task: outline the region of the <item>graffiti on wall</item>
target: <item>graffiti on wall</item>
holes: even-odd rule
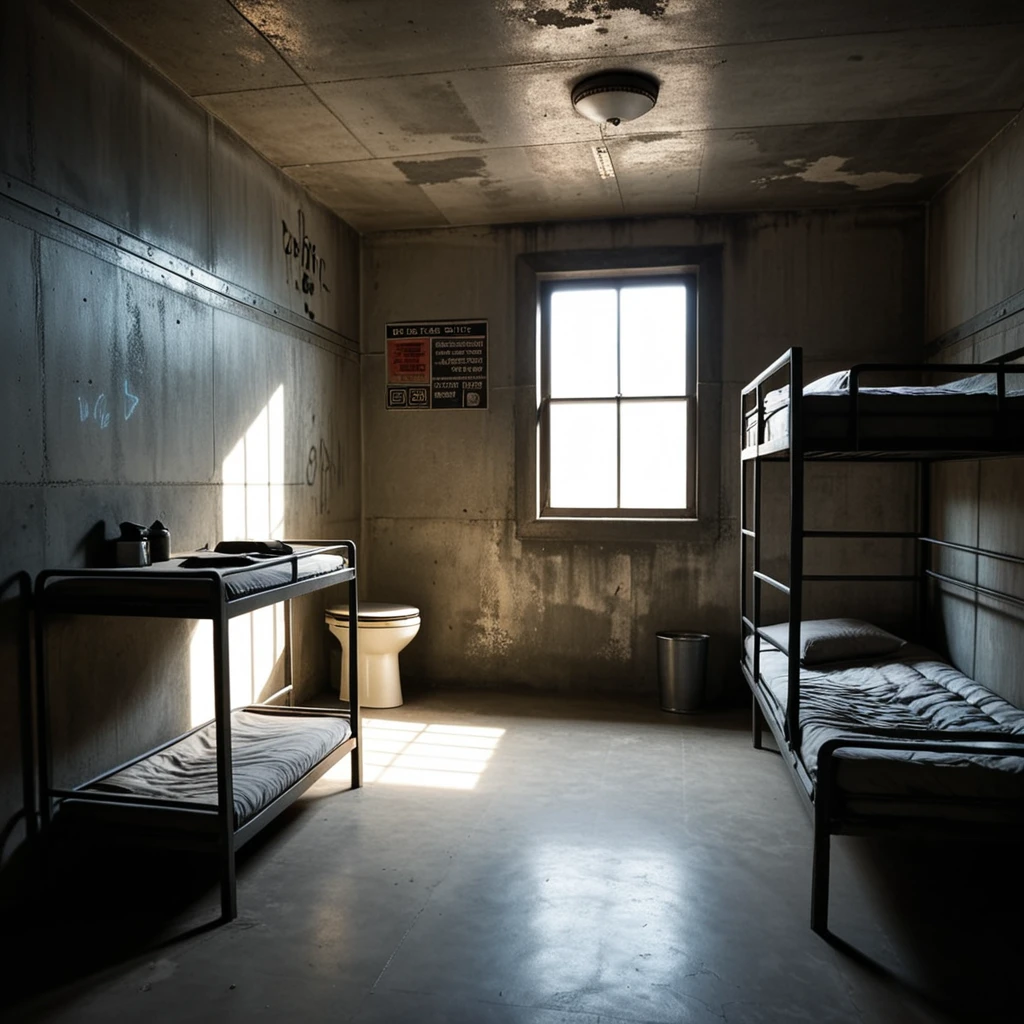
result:
[[[285,255],[288,260],[288,275],[296,290],[301,291],[304,297],[304,311],[311,320],[316,320],[314,311],[310,305],[317,290],[328,293],[331,291],[325,281],[327,270],[327,261],[318,255],[316,246],[306,233],[305,214],[301,207],[297,211],[297,230],[293,231],[286,220],[282,220],[282,242]]]
[[[314,487],[319,483],[316,501],[319,514],[327,514],[331,511],[332,481],[332,476],[339,475],[341,463],[340,442],[336,443],[336,449],[333,457],[326,441],[321,437],[318,445],[311,445],[308,454],[306,473],[306,482],[309,487]],[[341,482],[339,477],[336,483]]]
[[[111,421],[111,402],[106,392],[101,392],[95,399],[78,395],[78,408],[80,422],[84,423],[91,418],[101,430],[108,428]],[[128,379],[123,381],[123,393],[121,397],[121,410],[124,421],[128,421],[136,411],[140,401],[140,397],[132,393]]]

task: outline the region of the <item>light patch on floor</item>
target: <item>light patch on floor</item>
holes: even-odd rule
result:
[[[754,182],[761,188],[765,188],[772,182],[795,178],[801,179],[810,183],[821,184],[839,183],[850,185],[861,191],[875,190],[896,184],[911,184],[921,179],[922,175],[918,173],[901,173],[886,171],[879,171],[858,173],[842,170],[850,159],[832,155],[819,158],[813,162],[801,159],[786,160],[785,165],[796,169],[791,173],[767,176],[758,179]]]
[[[469,790],[475,787],[505,732],[502,728],[479,727],[363,718],[361,725],[365,782],[397,785]],[[327,779],[348,779],[350,769],[347,757],[325,775]]]

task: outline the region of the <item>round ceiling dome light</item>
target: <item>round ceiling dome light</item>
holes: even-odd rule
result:
[[[651,110],[657,101],[659,89],[658,82],[652,77],[643,73],[628,71],[611,71],[596,74],[580,81],[572,90],[572,102],[576,110],[584,116],[596,122],[615,125],[638,118]]]

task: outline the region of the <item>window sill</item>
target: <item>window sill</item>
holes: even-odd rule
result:
[[[517,528],[517,538],[524,540],[559,540],[575,542],[618,542],[697,541],[703,539],[709,527],[707,522],[696,519],[628,519],[547,517],[520,521]]]

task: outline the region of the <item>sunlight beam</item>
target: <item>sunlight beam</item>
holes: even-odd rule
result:
[[[486,769],[504,734],[503,729],[363,718],[362,734],[364,776],[367,783],[463,790],[473,790]],[[327,773],[324,778],[340,782],[348,778],[350,769],[346,758]]]

